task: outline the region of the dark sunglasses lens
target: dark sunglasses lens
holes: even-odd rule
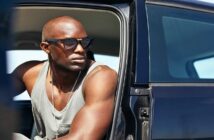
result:
[[[48,43],[52,45],[56,45],[57,43],[57,41],[55,40],[47,40]]]
[[[77,45],[78,44],[77,40],[70,38],[66,39],[65,40],[64,38],[63,43],[65,46],[65,48],[70,49],[74,49]]]
[[[86,49],[86,48],[90,47],[91,43],[92,43],[92,39],[90,38],[84,38],[81,40],[81,44],[84,49]]]

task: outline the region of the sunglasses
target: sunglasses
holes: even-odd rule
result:
[[[84,37],[86,38],[75,39],[77,38],[73,38],[57,39],[46,39],[45,41],[50,44],[58,46],[57,45],[58,43],[62,43],[65,49],[70,49],[75,50],[78,44],[82,44],[81,45],[83,49],[88,49],[91,45],[91,44],[93,41],[93,39],[89,37]]]

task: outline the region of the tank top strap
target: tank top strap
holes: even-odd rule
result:
[[[97,62],[95,61],[90,67],[87,72],[87,76],[93,69],[94,71],[95,67],[99,66],[100,65],[105,65],[99,62]]]

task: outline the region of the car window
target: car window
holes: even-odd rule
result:
[[[150,43],[150,81],[153,82],[203,82],[214,81],[213,75],[206,74],[206,76],[202,76],[201,70],[204,68],[205,60],[201,61],[206,57],[210,57],[214,55],[213,43],[214,27],[214,18],[213,14],[191,10],[184,9],[180,8],[173,8],[161,6],[149,5],[147,7],[149,25]],[[206,64],[206,70],[213,70],[213,66],[212,59],[206,60],[212,65]]]
[[[16,67],[23,63],[27,61],[34,60],[46,60],[47,58],[47,56],[43,51],[39,50],[9,50],[6,52],[7,62],[7,73],[11,73]],[[116,71],[118,71],[119,63],[119,57],[115,56],[106,55],[102,54],[94,54],[95,61],[96,60],[100,61],[99,62],[107,65]],[[30,100],[30,98],[27,92],[28,91],[24,91],[23,93],[14,97],[14,100]],[[24,54],[26,55],[23,55]]]
[[[19,6],[14,9],[13,31],[14,39],[14,43],[13,48],[9,49],[6,53],[7,57],[7,73],[11,73],[16,67],[24,62],[31,60],[46,60],[47,56],[45,52],[41,51],[39,46],[41,39],[41,32],[43,24],[48,20],[54,17],[65,15],[72,16],[80,20],[83,24],[89,36],[95,39],[91,48],[94,54],[93,54],[96,61],[107,65],[118,72],[119,63],[120,33],[120,21],[118,17],[115,13],[108,10],[98,10],[83,8],[56,7],[48,6]],[[15,97],[14,100],[30,100],[30,98],[25,90],[24,93]],[[25,20],[28,19],[28,22]]]

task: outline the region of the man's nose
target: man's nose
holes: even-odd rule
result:
[[[75,48],[74,52],[84,52],[84,50],[81,44],[79,43],[78,43],[76,48]]]

